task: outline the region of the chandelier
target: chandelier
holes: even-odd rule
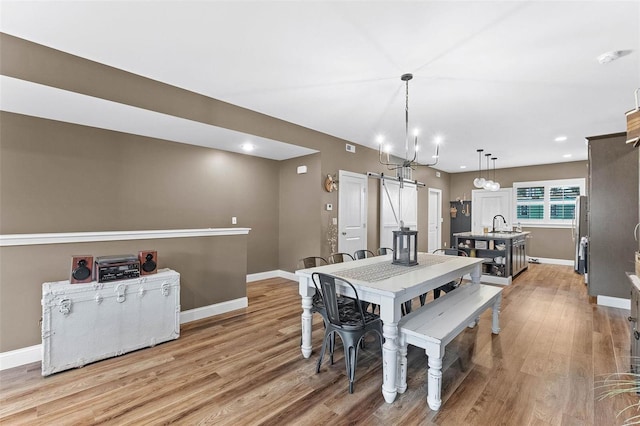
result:
[[[439,147],[440,141],[436,139],[436,147],[434,156],[435,162],[428,164],[421,164],[416,161],[419,148],[417,130],[414,134],[413,151],[413,156],[409,158],[410,145],[409,128],[409,82],[414,76],[410,73],[406,73],[401,76],[401,80],[405,82],[405,156],[404,160],[395,162],[390,159],[389,149],[383,150],[384,138],[380,135],[377,140],[379,147],[379,162],[390,170],[395,170],[398,176],[402,178],[408,176],[408,169],[414,170],[419,166],[424,166],[429,167],[434,166],[438,163],[439,153]],[[386,153],[386,161],[384,158],[384,153]]]
[[[414,134],[413,149],[413,156],[410,158],[409,123],[409,82],[414,76],[409,73],[401,75],[401,80],[405,82],[405,158],[401,161],[391,161],[389,150],[386,150],[386,160],[383,156],[383,146],[384,140],[382,136],[378,137],[379,151],[379,162],[390,170],[396,170],[396,177],[399,181],[398,202],[398,215],[396,219],[398,222],[399,230],[393,230],[393,256],[392,263],[405,266],[413,266],[418,264],[417,257],[417,230],[412,230],[408,227],[405,227],[402,215],[402,194],[405,180],[410,181],[410,170],[414,170],[419,166],[434,166],[438,163],[439,153],[439,141],[437,140],[434,158],[434,162],[427,164],[422,164],[417,162],[417,153],[419,149],[417,133]],[[385,177],[383,173],[374,177],[380,178],[384,182]],[[385,185],[385,191],[391,202],[390,195]],[[419,182],[415,181],[416,187],[421,186]],[[394,205],[390,202],[392,210]]]

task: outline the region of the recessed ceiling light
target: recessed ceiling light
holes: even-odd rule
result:
[[[461,164],[460,169],[465,169],[468,167],[464,165],[462,165]]]
[[[568,158],[572,157],[572,154],[564,154],[563,156],[564,158]]]
[[[553,140],[557,142],[562,142],[567,140],[567,136],[561,135],[559,136],[558,136]]]
[[[604,53],[600,55],[596,58],[599,63],[601,64],[605,64],[613,61],[618,59],[622,56],[623,52],[624,51],[610,51]]]
[[[242,145],[242,147],[243,151],[248,152],[250,152],[254,150],[254,145],[253,145],[250,143],[246,143]]]

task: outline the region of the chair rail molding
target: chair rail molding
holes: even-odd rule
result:
[[[17,246],[89,242],[112,241],[178,238],[217,236],[240,235],[247,235],[252,228],[205,228],[203,229],[148,230],[124,231],[86,232],[54,233],[22,234],[10,234],[0,235],[0,247],[7,246]]]

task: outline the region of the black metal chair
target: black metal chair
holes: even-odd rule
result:
[[[448,293],[454,290],[459,287],[463,280],[461,276],[458,280],[452,281],[435,289],[434,290],[434,300],[439,298],[442,292]],[[441,253],[450,254],[446,252],[457,252],[457,256],[469,256],[466,252],[462,250],[450,249],[437,249],[432,252],[434,254]],[[421,305],[422,307],[426,301],[426,293],[419,296]]]
[[[377,252],[379,256],[381,255],[385,255],[393,253],[393,249],[385,247],[381,247],[377,249]]]
[[[318,290],[317,290],[312,299],[312,305],[311,312],[320,314],[322,316],[325,327],[325,329],[328,322],[326,311],[322,297]],[[310,256],[302,259],[298,262],[305,268],[311,268],[329,264],[323,257],[316,256]],[[338,303],[340,307],[347,304],[353,304],[353,299],[342,297],[338,297]],[[331,352],[333,355],[333,349],[334,339],[331,339],[330,344]]]
[[[325,258],[316,256],[312,256],[308,257],[305,257],[299,261],[303,264],[304,268],[310,268],[324,265],[328,264],[328,262]]]
[[[365,335],[371,331],[378,335],[381,351],[382,349],[382,322],[379,316],[363,310],[355,287],[348,281],[328,274],[314,273],[311,277],[316,288],[316,294],[320,294],[323,299],[327,321],[324,339],[320,355],[316,367],[316,373],[319,373],[323,358],[328,344],[331,356],[331,363],[333,363],[333,349],[332,338],[337,332],[343,343],[346,368],[349,381],[349,393],[353,393],[358,352],[362,341]],[[338,302],[338,295],[336,285],[336,279],[350,287],[354,292],[356,303],[352,305],[345,305],[341,306]]]
[[[333,253],[329,255],[328,260],[330,264],[341,263],[347,261],[352,261],[355,259],[348,253],[343,253],[337,252],[339,253]]]
[[[375,255],[372,251],[364,249],[363,249],[355,251],[354,256],[353,256],[356,260],[363,259],[370,257],[374,257]]]

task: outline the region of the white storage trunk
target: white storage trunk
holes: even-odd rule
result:
[[[124,353],[178,338],[180,330],[180,274],[166,268],[155,274],[143,276],[139,278],[103,283],[71,284],[67,281],[44,283],[42,299],[42,372],[44,376]]]

